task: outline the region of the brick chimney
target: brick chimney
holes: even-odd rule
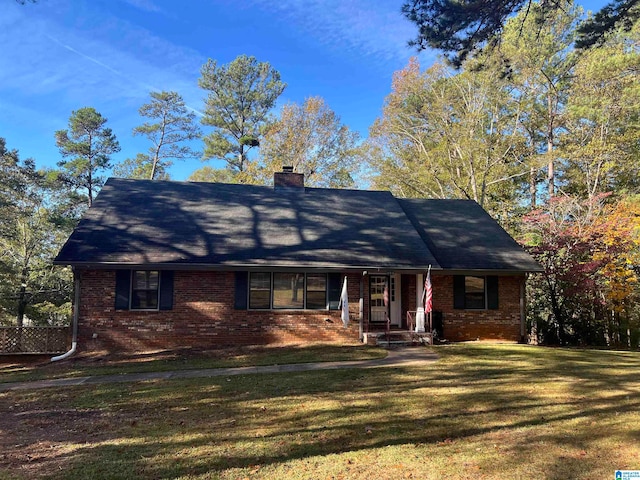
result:
[[[304,174],[298,173],[293,173],[293,166],[283,166],[282,172],[274,172],[274,188],[278,188],[282,187],[289,188],[304,188]]]

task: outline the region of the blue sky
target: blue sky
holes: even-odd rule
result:
[[[131,129],[142,122],[137,109],[147,101],[150,90],[174,90],[180,93],[191,108],[201,110],[205,93],[196,86],[201,67],[209,57],[224,65],[241,54],[253,55],[260,61],[269,61],[288,85],[278,104],[290,101],[299,102],[310,96],[321,95],[348,126],[366,136],[369,127],[380,114],[384,98],[390,92],[392,73],[402,68],[416,52],[407,47],[407,41],[415,35],[415,27],[400,15],[401,0],[374,1],[365,0],[40,0],[36,3],[21,5],[11,0],[3,0],[0,10],[0,136],[6,138],[8,147],[18,149],[22,158],[33,157],[38,166],[53,166],[61,158],[54,141],[54,131],[66,128],[71,111],[87,106],[93,107],[106,117],[123,150],[112,158],[116,162],[145,151],[148,146],[144,139],[132,136]],[[194,170],[204,165],[198,160],[177,163],[170,172],[174,179],[183,180]],[[424,68],[436,59],[435,52],[422,52],[418,56]]]

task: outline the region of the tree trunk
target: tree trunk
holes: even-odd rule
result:
[[[558,301],[558,297],[554,288],[549,279],[547,279],[547,284],[549,288],[549,293],[551,304],[552,312],[556,322],[558,326],[558,341],[560,345],[565,345],[565,327],[563,315],[560,305]]]
[[[530,182],[529,186],[530,200],[530,205],[533,210],[537,204],[537,173],[535,167],[531,167],[530,172]]]
[[[157,145],[155,151],[152,164],[152,168],[150,176],[150,180],[155,180],[156,173],[158,164],[160,160],[160,152],[164,143],[165,132],[167,127],[166,113],[164,114],[162,123],[160,140],[159,140]]]
[[[23,268],[20,279],[21,280],[21,284],[19,292],[18,299],[16,323],[18,327],[22,327],[24,322],[24,316],[27,304],[26,299],[26,287],[28,272],[27,268]]]
[[[90,207],[92,206],[93,198],[93,178],[91,168],[90,166],[87,179],[88,197],[88,206]]]
[[[152,163],[152,167],[149,180],[154,180],[156,169],[156,160],[154,159]]]
[[[238,156],[239,158],[239,172],[243,172],[244,171],[245,157],[244,145],[242,143],[240,146],[240,152]]]
[[[88,168],[88,173],[87,177],[88,185],[88,206],[91,207],[93,200],[93,155],[94,155],[92,150],[93,141],[91,133],[88,133],[88,139],[89,151],[87,155],[89,163]]]
[[[549,114],[547,137],[547,145],[548,165],[548,190],[549,198],[552,198],[555,194],[555,183],[554,160],[552,156],[554,141],[554,114],[553,99],[551,93],[548,96],[548,116]]]
[[[548,164],[548,190],[549,198],[552,198],[555,194],[555,182],[554,161],[551,156],[552,148],[552,142],[549,142],[548,147],[549,156],[550,156]]]

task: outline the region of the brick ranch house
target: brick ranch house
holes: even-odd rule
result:
[[[407,312],[415,311],[421,299],[425,273],[431,265],[435,319],[441,320],[441,334],[449,341],[484,339],[523,340],[525,274],[541,268],[475,201],[395,198],[390,192],[305,188],[302,174],[285,171],[274,174],[274,187],[229,184],[109,179],[54,261],[73,268],[75,281],[74,321],[79,350],[134,351],[163,348],[315,341],[357,341],[366,332],[385,329],[387,314],[393,329],[407,329]],[[344,277],[347,277],[350,325],[344,328],[338,305]],[[382,297],[386,286],[388,303],[385,307]]]

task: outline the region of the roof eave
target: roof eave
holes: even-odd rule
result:
[[[144,269],[198,271],[239,271],[243,270],[294,271],[352,271],[374,273],[400,272],[411,273],[423,273],[430,265],[419,266],[369,265],[301,265],[296,266],[277,264],[235,264],[231,265],[223,264],[197,263],[165,263],[161,262],[139,263],[113,262],[94,262],[88,261],[78,262],[54,260],[55,265],[66,265],[81,269]],[[523,275],[527,273],[535,273],[542,272],[542,269],[525,269],[519,268],[497,269],[458,269],[447,269],[437,265],[431,265],[431,269],[434,273],[456,275],[477,275],[481,274],[508,275]]]

